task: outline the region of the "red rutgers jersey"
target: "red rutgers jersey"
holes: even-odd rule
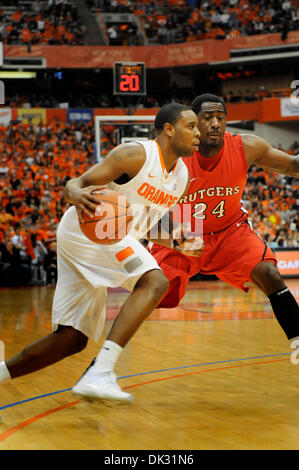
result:
[[[213,233],[223,230],[235,222],[245,218],[247,214],[246,210],[242,206],[241,198],[247,181],[247,175],[248,167],[242,143],[241,135],[235,136],[227,131],[224,135],[224,144],[219,154],[211,159],[202,156],[199,152],[195,152],[192,157],[183,159],[190,173],[190,185],[187,194],[180,199],[181,217],[185,221],[191,221],[192,230],[198,233],[198,227],[202,225],[204,234]],[[206,164],[209,160],[216,165],[207,171],[207,166]],[[179,221],[175,215],[174,220]]]
[[[246,223],[247,213],[242,206],[241,198],[246,184],[248,167],[240,135],[234,136],[230,133],[224,133],[224,144],[219,154],[214,157],[208,158],[203,156],[196,151],[191,158],[183,159],[190,173],[190,184],[187,195],[183,196],[174,218],[177,222],[192,221],[192,229],[199,237],[203,232],[204,248],[200,257],[187,256],[175,250],[156,244],[151,245],[150,253],[154,256],[169,282],[169,289],[156,308],[172,308],[178,305],[185,294],[189,279],[196,274],[215,275],[221,280],[246,292],[250,288],[245,284],[249,281],[254,282],[251,277],[252,270],[262,261],[276,263],[275,256],[264,240]]]

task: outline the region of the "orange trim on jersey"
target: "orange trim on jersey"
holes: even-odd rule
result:
[[[175,173],[174,172],[178,163],[178,160],[177,160],[175,165],[173,169],[172,168],[171,173]]]
[[[130,256],[135,253],[132,247],[127,247],[120,251],[115,255],[118,261],[120,262],[124,260]]]
[[[156,143],[158,148],[160,161],[163,173],[166,171],[168,173],[166,169],[162,152],[161,148],[157,140],[155,140]],[[176,167],[178,163],[178,160],[177,160],[174,167],[169,174],[174,172]]]
[[[160,163],[162,168],[163,174],[166,169],[161,148],[157,140],[154,141],[156,142],[158,149],[159,153]]]

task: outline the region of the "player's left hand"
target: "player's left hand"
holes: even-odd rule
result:
[[[107,186],[88,186],[83,188],[77,189],[73,194],[72,203],[75,207],[77,211],[78,216],[80,223],[84,223],[84,213],[88,217],[93,217],[95,211],[99,204],[99,199],[93,194],[105,188]]]

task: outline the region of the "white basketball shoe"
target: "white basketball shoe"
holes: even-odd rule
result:
[[[93,400],[102,400],[104,401],[109,400],[127,403],[131,403],[134,401],[134,397],[130,394],[123,391],[121,389],[117,383],[117,378],[112,370],[104,371],[99,370],[94,364],[95,358],[92,363],[78,381],[72,388],[72,392],[74,395]]]

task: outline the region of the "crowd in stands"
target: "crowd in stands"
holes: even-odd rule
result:
[[[296,0],[141,0],[86,0],[85,7],[90,8],[98,8],[100,12],[111,13],[132,13],[140,19],[142,29],[150,44],[162,44],[179,43],[200,40],[234,38],[242,36],[276,33],[280,33],[282,40],[286,39],[290,31],[299,30],[299,8]],[[78,18],[78,12],[75,4],[68,0],[35,0],[18,5],[19,1],[3,0],[0,7],[0,40],[7,44],[25,44],[29,46],[33,44],[52,45],[80,45],[85,44],[85,35],[88,25]],[[119,45],[137,45],[141,43],[135,23],[115,23],[109,23],[108,31],[110,44]],[[6,14],[5,5],[16,7],[13,12]]]
[[[94,161],[94,131],[92,123],[64,123],[55,118],[47,126],[27,124],[12,122],[9,127],[0,127],[0,150],[1,154],[0,181],[0,285],[10,285],[55,284],[57,275],[56,246],[56,231],[57,225],[62,215],[68,206],[64,200],[63,191],[64,184],[68,178],[77,176],[86,170]]]
[[[5,44],[13,45],[18,44],[24,44],[29,47],[36,44],[45,45],[85,45],[85,37],[86,27],[78,16],[77,6],[73,3],[68,1],[56,1],[50,0],[46,1],[34,0],[28,8],[20,7],[16,5],[16,9],[12,13],[8,13],[4,6],[0,6],[0,40]]]
[[[151,43],[163,44],[178,43],[189,41],[215,39],[235,38],[242,36],[276,33],[280,33],[282,40],[286,39],[290,31],[299,30],[299,9],[297,0],[209,0],[139,0],[135,1],[125,0],[87,0],[87,6],[99,8],[102,12],[129,13],[137,14],[140,19],[147,37]],[[115,24],[116,31],[121,26]]]
[[[299,197],[299,184],[298,179],[269,172],[252,165],[249,171],[247,185],[243,197],[245,207],[249,214],[254,229],[265,238],[270,247],[274,249],[280,247],[299,247],[299,215],[298,211]],[[288,149],[288,153],[292,155],[299,155],[299,142],[295,141],[292,146]],[[278,148],[282,150],[281,146],[279,143]]]
[[[262,99],[271,97],[272,93],[266,89],[262,85],[260,88],[251,90],[247,89],[234,91],[229,91],[225,94],[222,95],[226,103],[232,103],[230,104],[245,102],[250,102],[257,101]],[[291,90],[285,90],[285,96],[291,93]]]
[[[69,205],[64,199],[63,188],[68,178],[80,175],[94,162],[95,135],[93,122],[62,122],[57,117],[46,125],[25,124],[15,120],[8,127],[0,126],[0,150],[1,154],[0,175],[0,285],[55,285],[57,275],[56,242],[56,231],[58,222]],[[243,196],[245,206],[255,229],[268,240],[271,247],[299,247],[299,215],[296,209],[298,205],[298,180],[268,172],[252,166],[250,170],[246,190]],[[113,144],[113,126],[106,126],[102,139],[102,149]],[[295,141],[291,148],[287,150],[292,154],[299,154],[299,143]]]
[[[66,92],[63,97],[59,94],[55,94],[56,90],[52,90],[48,94],[43,91],[39,93],[29,92],[31,93],[25,93],[20,90],[18,93],[11,93],[7,89],[5,96],[5,105],[0,106],[0,107],[19,108],[32,108],[36,107],[47,108],[60,108],[60,102],[67,103],[69,108],[112,108],[123,107],[123,104],[119,98],[119,97],[112,94],[103,94],[100,90],[97,94],[94,90],[92,86],[86,86],[87,90],[86,93],[82,94],[82,90],[77,94],[73,84],[73,88],[69,89],[69,93]],[[170,99],[165,96],[157,97],[150,95],[141,98],[137,106],[139,108],[148,108],[159,107],[166,103]],[[192,101],[190,92],[190,98],[180,98],[180,102],[188,104]],[[175,97],[171,95],[171,99],[175,99]]]
[[[123,107],[123,103],[120,101],[119,97],[112,94],[103,94],[100,89],[97,93],[96,86],[90,83],[86,88],[87,90],[83,96],[79,86],[77,93],[75,87],[76,83],[74,82],[72,89],[67,93],[57,91],[54,89],[48,93],[41,89],[37,92],[12,94],[7,89],[5,97],[5,104],[1,107],[20,108],[26,107],[59,108],[61,101],[68,103],[68,108],[110,108]],[[151,108],[160,107],[172,101],[178,101],[189,106],[192,101],[194,94],[193,88],[189,92],[180,93],[180,89],[169,86],[167,96],[163,91],[158,95],[149,94],[140,98],[136,108]],[[245,89],[221,93],[226,103],[240,103],[257,101],[266,98],[271,97],[272,93],[263,87],[251,90]],[[287,96],[287,92],[292,92],[287,90],[285,96]]]

